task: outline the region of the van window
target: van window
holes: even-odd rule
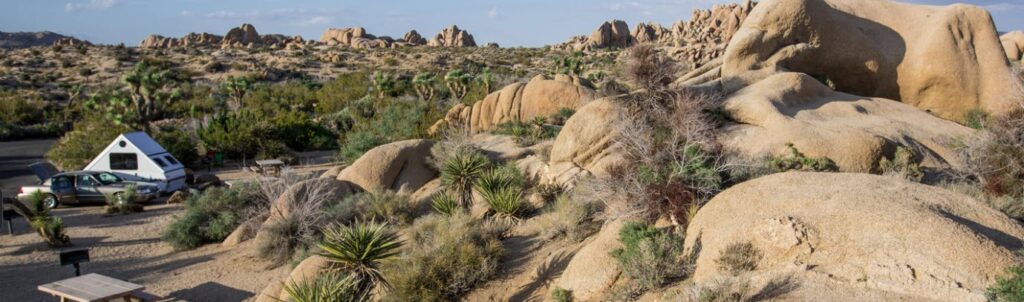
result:
[[[167,164],[161,159],[157,157],[153,157],[152,160],[158,164],[158,166],[162,168],[167,166]]]
[[[109,161],[110,169],[115,170],[138,170],[138,164],[137,155],[134,153],[110,153],[109,157]]]
[[[178,165],[179,163],[173,156],[169,155],[165,156],[166,161],[173,165]]]

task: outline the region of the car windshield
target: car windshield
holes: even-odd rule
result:
[[[123,180],[121,178],[113,174],[109,173],[98,173],[94,175],[103,185],[108,185],[120,182]]]

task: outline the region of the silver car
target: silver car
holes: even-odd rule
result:
[[[151,183],[127,181],[110,172],[90,171],[80,171],[60,173],[56,168],[48,163],[36,163],[30,166],[40,179],[40,185],[32,186],[23,186],[17,196],[19,200],[26,201],[27,197],[38,191],[46,194],[44,202],[47,207],[54,208],[61,204],[100,203],[107,202],[107,195],[116,198],[124,198],[125,188],[134,185],[136,189],[136,197],[134,202],[146,202],[156,198],[159,194],[159,187]]]

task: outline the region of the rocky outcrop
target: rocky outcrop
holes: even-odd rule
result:
[[[70,37],[65,38],[60,38],[53,42],[52,46],[59,47],[69,47],[88,46],[92,46],[93,44],[87,41],[77,39]]]
[[[47,46],[51,46],[60,41],[76,41],[88,43],[69,36],[66,36],[52,32],[45,31],[43,32],[0,32],[0,49],[13,49],[34,47]]]
[[[707,284],[732,274],[723,270],[717,261],[727,246],[736,243],[750,243],[761,257],[754,257],[755,269],[744,275],[752,278],[776,275],[789,284],[799,284],[784,295],[785,300],[802,301],[819,301],[845,297],[847,293],[883,292],[895,294],[915,300],[956,301],[985,301],[985,291],[1006,268],[1016,264],[1014,251],[1020,249],[1024,228],[1003,214],[972,198],[938,188],[876,175],[840,173],[803,173],[791,172],[762,177],[736,185],[719,194],[699,210],[686,231],[685,252],[697,255],[693,280],[699,284]]]
[[[1012,31],[1001,36],[1000,41],[1007,56],[1010,60],[1019,61],[1024,60],[1024,31]]]
[[[320,42],[329,45],[334,45],[362,49],[385,48],[392,48],[423,45],[427,43],[415,30],[408,32],[400,40],[395,40],[389,37],[385,36],[378,37],[367,33],[366,30],[360,27],[353,28],[331,28],[325,31],[321,37]]]
[[[435,144],[430,140],[406,140],[379,146],[368,151],[348,167],[341,171],[337,178],[340,181],[353,184],[357,190],[366,191],[378,191],[389,190],[403,194],[412,194],[428,182],[437,177],[438,173],[428,162],[431,147]]]
[[[753,9],[757,3],[747,0],[739,4],[714,5],[710,10],[695,10],[689,19],[676,22],[670,29],[652,22],[638,24],[630,34],[628,30],[628,26],[625,22],[617,20],[607,21],[600,25],[589,37],[577,36],[562,44],[554,46],[556,49],[582,51],[612,47],[623,48],[640,43],[653,43],[663,47],[672,57],[695,67],[700,66],[722,55],[729,40]]]
[[[436,133],[445,127],[461,127],[472,133],[485,131],[496,125],[506,122],[517,120],[522,121],[531,120],[536,117],[549,117],[555,114],[562,108],[576,109],[591,100],[594,96],[594,92],[589,83],[578,77],[563,75],[557,75],[551,80],[539,74],[527,83],[514,83],[486,96],[484,100],[479,101],[470,106],[458,104],[448,111],[445,118],[437,122],[431,129],[431,133]]]
[[[1007,92],[1017,91],[1019,84],[1011,72],[990,15],[984,9],[970,5],[928,6],[885,1],[827,0],[767,0],[758,4],[733,37],[726,51],[721,72],[722,78],[743,77],[753,71],[768,73],[779,71],[803,72],[833,83],[836,90],[864,96],[880,97],[901,101],[949,120],[963,121],[968,112],[979,109],[996,114],[1007,112],[1024,97]]]
[[[574,255],[556,282],[558,287],[572,292],[575,301],[598,301],[602,293],[613,285],[618,279],[621,273],[615,258],[611,256],[610,251],[623,247],[619,239],[620,230],[625,223],[621,220],[615,220],[602,227],[601,231],[588,242]]]
[[[438,47],[476,47],[477,45],[473,36],[466,31],[460,29],[454,25],[444,29],[428,42],[427,46]]]
[[[593,101],[581,107],[566,123],[554,141],[549,156],[548,166],[542,176],[542,182],[570,185],[581,175],[607,176],[609,168],[624,162],[625,158],[621,148],[618,143],[618,130],[615,125],[626,113],[619,100],[612,98],[606,98]]]
[[[427,44],[427,40],[420,35],[416,30],[412,30],[407,32],[400,41],[406,43],[411,46],[423,45]]]
[[[169,37],[154,34],[149,36],[139,43],[140,48],[162,49],[183,47],[192,48],[220,48],[224,49],[231,48],[256,47],[258,46],[274,48],[286,48],[295,45],[302,45],[307,42],[300,36],[288,36],[277,34],[260,35],[252,24],[243,24],[240,26],[229,30],[227,34],[223,36],[207,33],[189,33],[179,38]]]
[[[917,151],[924,166],[940,168],[959,167],[961,161],[956,152],[949,145],[957,139],[969,136],[974,132],[969,128],[931,115],[910,105],[886,99],[862,97],[834,91],[808,75],[796,73],[780,73],[742,89],[724,100],[724,109],[736,123],[722,129],[719,140],[726,149],[753,157],[769,154],[784,154],[787,150],[786,144],[791,143],[804,154],[813,157],[827,157],[835,161],[842,171],[865,172],[876,171],[878,162],[883,158],[892,158],[898,146],[905,146]]]

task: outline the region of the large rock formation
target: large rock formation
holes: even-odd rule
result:
[[[224,37],[224,43],[228,43],[233,44],[238,43],[243,45],[247,45],[251,43],[255,43],[260,42],[260,36],[253,25],[249,24],[242,24],[241,26],[230,29]]]
[[[557,281],[557,286],[572,292],[574,300],[581,301],[596,301],[599,296],[617,281],[621,273],[615,258],[611,256],[610,251],[623,247],[618,237],[625,222],[620,219],[609,222],[602,227],[601,231],[582,247],[569,262]]]
[[[444,29],[428,42],[428,46],[437,47],[476,47],[477,45],[472,35],[466,31],[459,29],[457,26],[453,25],[452,26]]]
[[[611,47],[620,48],[625,48],[634,45],[636,41],[629,31],[629,28],[626,22],[619,20],[611,20],[603,23],[590,35],[587,42],[590,47],[597,48],[607,48]]]
[[[797,73],[778,73],[736,92],[725,100],[724,109],[737,124],[725,127],[718,139],[725,148],[754,157],[771,153],[780,154],[786,152],[786,144],[791,143],[808,156],[824,156],[833,159],[843,171],[867,172],[875,171],[880,158],[892,158],[897,146],[908,146],[920,154],[925,167],[959,167],[961,161],[949,146],[955,139],[971,135],[972,130],[956,123],[938,118],[907,104],[880,98],[861,97],[834,91],[808,75]]]
[[[1006,54],[1009,59],[1016,61],[1024,60],[1024,31],[1012,31],[1001,36],[1000,41]]]
[[[607,176],[609,168],[624,162],[625,158],[621,148],[618,144],[618,130],[615,125],[625,114],[625,109],[618,100],[611,98],[606,98],[593,101],[581,107],[566,123],[554,141],[550,154],[547,168],[542,177],[543,182],[570,185],[581,175]]]
[[[428,162],[431,147],[435,144],[430,140],[406,140],[379,146],[368,151],[348,167],[341,171],[337,179],[352,184],[358,189],[364,191],[378,191],[389,190],[405,194],[411,194],[431,180],[437,177],[438,173]]]
[[[839,91],[902,101],[947,119],[962,121],[969,111],[980,109],[993,113],[1005,113],[1022,97],[1012,94],[1018,86],[1011,73],[990,16],[984,9],[970,5],[930,6],[881,1],[837,0],[769,0],[759,3],[732,39],[725,54],[721,73],[723,77],[743,76],[750,71],[793,71],[805,73],[831,81]]]
[[[485,131],[496,125],[510,121],[518,120],[522,121],[531,120],[536,117],[548,117],[554,115],[562,108],[575,109],[589,101],[593,98],[594,92],[586,81],[578,77],[563,75],[556,75],[553,79],[549,79],[539,74],[527,83],[514,83],[486,96],[484,100],[479,101],[470,106],[458,104],[448,111],[445,118],[437,122],[430,131],[435,133],[445,126],[462,127],[473,133]]]
[[[325,31],[321,37],[320,42],[329,45],[337,45],[347,47],[363,49],[380,48],[394,48],[406,46],[416,46],[426,44],[426,41],[414,30],[405,34],[402,39],[396,40],[386,36],[378,37],[367,33],[365,29],[361,27],[353,28],[330,28]]]
[[[1021,248],[1024,228],[1003,214],[970,197],[933,187],[876,175],[835,173],[801,173],[792,172],[767,176],[739,184],[721,193],[701,208],[687,229],[685,247],[687,253],[697,253],[696,268],[693,278],[696,283],[709,283],[727,275],[716,261],[729,244],[750,243],[762,256],[756,259],[756,268],[746,276],[781,276],[797,286],[784,296],[787,300],[806,301],[852,300],[846,294],[873,292],[891,293],[913,300],[964,301],[985,301],[984,292],[1007,267],[1016,264],[1014,251]]]

